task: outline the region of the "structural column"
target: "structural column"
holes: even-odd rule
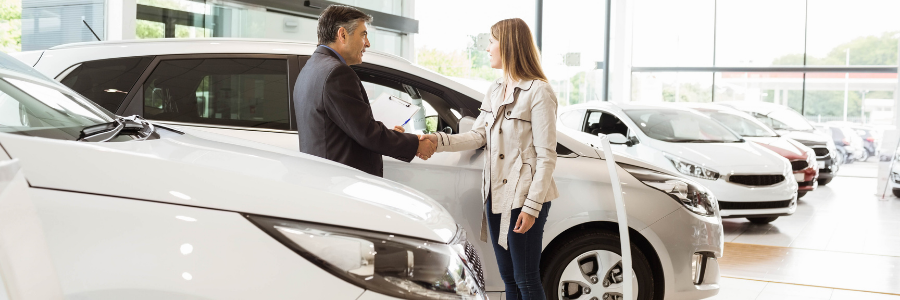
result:
[[[136,29],[137,7],[136,0],[106,0],[106,35],[103,40],[128,40],[136,38]]]

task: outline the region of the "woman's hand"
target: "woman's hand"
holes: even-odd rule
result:
[[[393,130],[401,133],[405,133],[405,131],[404,127],[400,126],[395,126]]]
[[[525,212],[520,212],[516,225],[513,231],[516,233],[524,234],[534,225],[535,221],[535,217]]]

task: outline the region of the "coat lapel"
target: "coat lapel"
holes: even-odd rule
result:
[[[491,101],[494,101],[494,99],[502,99],[501,105],[493,112],[494,116],[494,119],[491,125],[492,128],[494,124],[496,124],[503,111],[505,106],[512,103],[517,99],[518,95],[521,91],[528,91],[533,86],[534,80],[530,80],[526,81],[523,81],[514,87],[515,91],[508,97],[504,98],[505,94],[503,90],[504,81],[499,82],[497,87],[493,90],[492,94]]]

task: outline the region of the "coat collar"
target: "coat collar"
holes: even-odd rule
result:
[[[333,58],[339,61],[343,62],[343,58],[339,57],[337,53],[330,49],[321,45],[317,47],[314,53],[321,54],[332,57]]]
[[[514,92],[507,98],[502,98],[506,96],[503,93],[503,87],[506,82],[506,78],[504,77],[495,81],[493,92],[497,97],[492,97],[492,99],[502,99],[501,106],[503,106],[512,103],[515,99],[518,92],[530,90],[536,80],[522,80],[515,86],[512,88],[519,90]]]

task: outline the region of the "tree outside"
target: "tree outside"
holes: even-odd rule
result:
[[[0,0],[0,51],[7,53],[21,51],[21,0]]]

